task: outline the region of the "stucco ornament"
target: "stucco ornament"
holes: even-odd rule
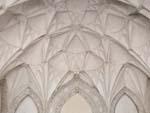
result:
[[[84,82],[83,80],[79,78],[79,75],[75,75],[75,77],[66,84],[65,84],[57,89],[56,93],[55,91],[54,93],[51,98],[52,98],[49,103],[51,105],[49,106],[48,106],[50,110],[50,112],[48,113],[60,113],[63,106],[69,98],[77,94],[78,94],[82,96],[87,100],[91,107],[92,108],[92,112],[95,113],[105,113],[106,111],[107,110],[105,101],[103,99],[96,89],[88,84],[89,83]]]
[[[77,94],[81,95],[91,107],[92,113],[150,113],[150,106],[150,46],[150,4],[149,0],[1,0],[0,3],[0,98],[0,113],[30,113],[61,113],[61,110],[68,99]],[[31,105],[29,110],[27,105]]]

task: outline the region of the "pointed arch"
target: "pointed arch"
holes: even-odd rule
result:
[[[120,78],[121,80],[124,75],[125,70],[128,69],[132,70],[132,71],[136,70],[142,74],[142,76],[145,76],[148,80],[149,76],[148,74],[147,76],[147,72],[146,74],[142,69],[135,65],[131,63],[127,63],[123,64],[119,71],[115,80],[116,81],[113,86],[112,91],[114,94],[116,90],[116,89],[119,84],[118,83],[120,80]],[[125,85],[124,87],[126,87]]]
[[[130,97],[126,94],[122,96],[115,107],[115,113],[127,113],[125,112],[130,113],[138,113],[138,111],[137,107]]]
[[[20,104],[16,110],[16,112],[14,113],[22,113],[26,112],[31,113],[38,113],[37,107],[36,106],[32,98],[28,96],[25,98],[24,99]]]
[[[38,95],[29,87],[27,88],[23,91],[19,94],[21,95],[19,95],[15,98],[14,99],[11,104],[10,109],[9,113],[10,112],[11,113],[15,113],[18,107],[22,102],[25,98],[30,97],[33,101],[34,102],[36,107],[38,111],[38,113],[42,113],[43,108],[42,103]]]
[[[142,103],[136,95],[137,94],[135,94],[129,89],[125,87],[121,89],[113,99],[111,105],[110,113],[115,113],[115,109],[117,104],[124,95],[128,96],[134,104],[136,106],[138,113],[145,113],[144,106],[143,107]]]
[[[50,99],[48,103],[48,107],[47,112],[50,113],[60,113],[61,110],[63,106],[69,98],[70,98],[76,94],[78,94],[82,96],[89,104],[91,107],[93,113],[98,113],[103,112],[105,113],[107,109],[106,104],[103,98],[99,93],[95,87],[87,85],[89,84],[87,83],[78,77],[75,77],[67,83],[57,89],[53,94]]]

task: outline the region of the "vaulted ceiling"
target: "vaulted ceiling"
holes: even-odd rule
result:
[[[141,106],[140,110],[144,109],[148,111],[145,98],[147,94],[148,80],[150,76],[150,23],[149,16],[150,4],[149,0],[119,0],[121,1],[113,0],[2,0],[1,5],[0,14],[0,72],[0,79],[7,79],[8,95],[8,106],[14,105],[15,99],[20,95],[26,95],[22,92],[32,90],[39,99],[39,101],[37,100],[43,107],[47,107],[53,96],[57,95],[57,90],[63,88],[65,84],[69,84],[70,81],[75,79],[78,82],[84,85],[84,82],[88,84],[89,92],[91,91],[89,87],[95,87],[96,89],[102,97],[108,109],[110,107],[114,97],[118,94],[121,89],[127,90],[126,88],[132,91],[140,101]],[[72,84],[77,84],[72,81]],[[47,108],[42,109],[47,110]]]

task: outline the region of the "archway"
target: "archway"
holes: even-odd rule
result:
[[[128,95],[123,95],[120,99],[116,105],[115,109],[115,113],[138,113],[138,110],[136,106],[133,101],[132,101]]]
[[[29,104],[31,104],[32,107],[33,105],[34,110],[36,108],[37,109],[37,113],[42,113],[43,109],[43,107],[40,99],[37,95],[32,89],[28,87],[29,88],[27,88],[19,95],[14,99],[10,107],[9,112],[10,113],[17,113],[18,108],[21,109],[24,109],[24,107],[22,107],[22,104],[22,103],[26,105],[28,106],[26,107],[31,107],[27,105],[26,102],[28,103],[28,101],[32,103]],[[20,105],[21,107],[21,108],[19,108]],[[19,111],[18,113],[20,113]],[[28,111],[27,113],[29,113]],[[31,101],[32,99],[32,102]]]
[[[28,97],[25,98],[20,104],[17,109],[15,113],[38,113],[38,110],[35,104],[32,99],[28,96]]]
[[[105,101],[104,101],[102,96],[99,93],[96,88],[93,87],[89,85],[86,82],[79,78],[73,78],[73,79],[69,81],[69,82],[58,88],[56,92],[55,91],[49,101],[48,108],[48,113],[61,113],[61,111],[63,107],[67,101],[69,99],[74,96],[78,94],[79,95],[83,97],[83,98],[87,101],[85,102],[89,104],[92,111],[92,113],[106,113],[107,109]]]
[[[110,113],[117,113],[116,110],[116,109],[121,102],[122,105],[120,106],[123,106],[125,108],[126,107],[130,107],[128,108],[128,110],[131,109],[136,111],[131,113],[145,113],[144,107],[142,106],[141,102],[137,96],[129,89],[125,87],[121,89],[118,93],[113,99],[112,104],[111,102],[111,107],[110,111],[111,109]],[[127,105],[127,103],[131,105],[131,106],[127,106],[125,106],[125,102]],[[130,108],[131,107],[132,106],[132,108]]]

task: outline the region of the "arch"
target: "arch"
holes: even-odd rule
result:
[[[105,102],[103,98],[98,92],[95,87],[90,86],[85,82],[79,78],[74,77],[74,78],[67,83],[60,87],[54,92],[49,101],[47,110],[49,110],[46,112],[51,113],[60,113],[61,110],[63,106],[69,98],[77,94],[81,95],[89,104],[91,107],[93,113],[101,113],[101,112],[105,113],[107,109],[106,103]]]
[[[39,37],[31,42],[28,46],[23,49],[18,49],[8,60],[0,70],[0,76],[1,74],[0,78],[5,78],[7,74],[8,73],[12,71],[21,66],[26,66],[29,65],[23,62],[18,63],[20,64],[15,63],[17,62],[19,57],[26,51],[32,47],[32,45],[36,45],[35,44],[40,42],[43,38],[46,38],[44,36],[46,35],[43,35]]]
[[[15,113],[23,113],[25,111],[29,113],[38,113],[37,107],[36,106],[33,100],[33,99],[28,96],[25,98],[24,99],[20,104],[17,109]]]
[[[11,105],[10,108],[9,113],[15,113],[18,107],[22,102],[25,98],[30,97],[33,101],[35,104],[38,111],[38,113],[42,113],[43,107],[42,108],[42,103],[40,99],[36,93],[30,88],[29,87],[27,88],[23,91],[21,91],[23,92],[19,94],[21,95],[19,95],[15,98],[14,99],[10,105]]]
[[[111,105],[110,113],[115,113],[115,109],[117,104],[124,95],[127,95],[135,105],[137,109],[138,113],[145,113],[144,107],[143,107],[142,103],[136,95],[137,94],[135,94],[129,89],[125,87],[121,89],[118,93],[113,99]]]
[[[134,59],[134,63],[133,61],[129,61],[125,63],[132,64],[138,68],[140,68],[140,70],[142,70],[149,78],[150,76],[149,77],[150,73],[149,68],[144,62],[141,57],[139,57],[135,51],[131,49],[128,49],[118,41],[111,36],[107,34],[105,34],[102,36],[97,32],[85,27],[82,27],[88,31],[85,32],[90,33],[93,35],[93,32],[95,36],[98,37],[102,37],[102,39],[106,39],[110,41],[112,43],[118,46],[123,50],[121,51],[125,51],[130,57]]]
[[[138,112],[137,108],[135,104],[129,96],[125,94],[125,95],[122,96],[118,102],[115,108],[115,113],[138,113]]]
[[[131,63],[127,63],[123,64],[118,73],[115,81],[116,81],[114,84],[112,90],[114,94],[118,84],[118,81],[120,81],[120,78],[124,77],[122,76],[126,69],[131,69],[131,67],[133,71],[135,69],[136,71],[137,69],[139,73],[140,71],[143,75],[143,76],[147,77],[148,80],[149,76],[148,77],[147,73],[145,73],[142,69],[135,65]],[[124,85],[124,87],[125,87],[125,86]]]

